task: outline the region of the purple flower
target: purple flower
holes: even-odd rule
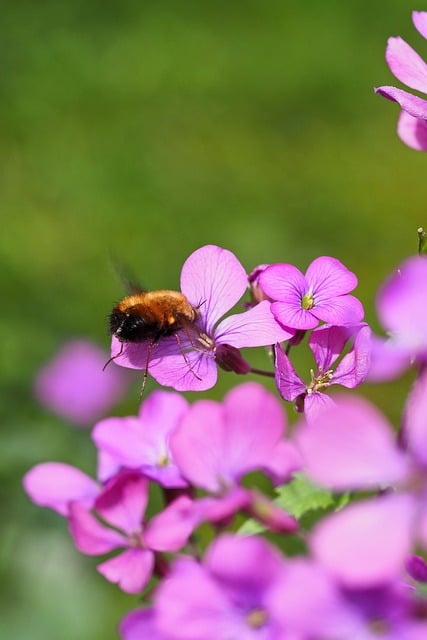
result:
[[[423,151],[427,151],[427,101],[404,90],[391,86],[382,86],[374,90],[379,94],[399,104],[402,109],[398,124],[398,135],[405,144],[414,149]],[[389,37],[386,52],[386,60],[391,71],[396,78],[410,88],[423,93],[427,94],[427,65],[421,57],[400,37]],[[427,12],[413,11],[412,18],[414,26],[423,37],[427,39]]]
[[[126,392],[130,380],[124,371],[114,365],[103,371],[104,366],[108,358],[108,354],[88,340],[79,339],[66,342],[56,356],[38,372],[35,381],[35,394],[40,404],[62,417],[78,425],[86,426],[90,425],[107,413],[113,406],[119,402]]]
[[[159,587],[155,600],[155,607],[158,628],[165,634],[169,634],[177,640],[217,640],[221,638],[238,638],[242,640],[278,640],[286,637],[269,603],[269,599],[276,582],[281,576],[283,562],[281,554],[260,538],[223,535],[210,546],[202,565],[191,559],[180,559],[174,565],[172,573]]]
[[[262,289],[267,296],[276,301],[272,303],[271,308],[273,315],[282,326],[300,330],[307,330],[316,327],[322,321],[335,325],[356,323],[362,320],[364,314],[362,305],[358,299],[348,293],[356,287],[357,281],[355,274],[351,272],[338,260],[334,258],[324,256],[316,259],[309,266],[305,276],[294,266],[290,264],[275,264],[268,267],[260,274],[259,279]]]
[[[179,537],[183,544],[194,529],[203,521],[217,522],[230,520],[236,512],[242,510],[263,522],[273,530],[288,531],[296,529],[296,521],[258,492],[240,487],[240,482],[244,475],[259,469],[270,475],[275,482],[285,482],[299,467],[299,458],[293,446],[283,438],[286,424],[283,410],[280,401],[262,386],[253,382],[247,382],[236,387],[226,395],[222,403],[209,400],[201,400],[194,403],[183,417],[179,426],[171,436],[170,446],[173,457],[183,477],[193,486],[208,492],[210,496],[193,500],[189,499],[177,501],[153,519],[152,524],[159,531],[159,535]]]
[[[402,263],[386,280],[379,290],[376,301],[377,314],[382,325],[388,335],[388,339],[380,338],[373,338],[373,344],[371,366],[367,379],[375,381],[388,380],[400,374],[416,360],[424,361],[427,357],[427,319],[422,310],[427,308],[427,256],[413,256]]]
[[[161,640],[222,640],[234,638],[244,640],[319,640],[323,638],[339,638],[343,640],[354,640],[353,631],[359,629],[359,618],[345,602],[334,583],[322,568],[307,560],[286,560],[275,548],[259,537],[243,537],[227,534],[219,537],[212,543],[200,564],[191,559],[178,559],[173,565],[170,575],[159,587],[155,595],[153,610],[134,612],[125,619],[125,640],[132,640],[137,637],[133,632],[138,628],[144,632],[151,624]]]
[[[148,371],[159,383],[182,391],[191,390],[200,391],[213,387],[217,379],[217,366],[240,373],[247,373],[251,368],[241,356],[238,349],[245,347],[266,346],[289,339],[294,333],[290,330],[282,329],[273,318],[268,301],[264,301],[246,312],[219,319],[241,299],[247,288],[248,282],[245,270],[235,256],[230,251],[208,244],[194,252],[184,263],[181,274],[181,290],[198,313],[197,322],[179,332],[179,340],[174,336],[159,339],[152,347]],[[116,363],[126,367],[141,369],[146,369],[148,343],[121,343],[114,337],[112,343],[112,356],[116,355],[123,345],[123,353],[115,359]]]
[[[130,593],[138,593],[147,585],[153,571],[155,559],[155,550],[176,551],[178,546],[174,544],[165,549],[163,539],[158,546],[155,533],[150,532],[150,523],[145,524],[144,517],[148,499],[148,480],[135,473],[123,473],[111,481],[97,498],[91,511],[79,501],[70,503],[68,515],[70,530],[78,550],[86,555],[102,555],[118,549],[118,554],[97,566],[98,571],[109,581],[118,584],[123,591]]]
[[[104,471],[104,464],[98,473],[103,482],[114,475],[121,469],[136,469],[146,476],[166,487],[183,487],[187,485],[174,461],[170,446],[170,439],[172,434],[189,408],[188,402],[179,394],[158,390],[154,392],[142,403],[138,417],[117,417],[107,418],[95,425],[92,435],[93,440],[101,453],[109,455],[109,462],[108,469]]]
[[[317,367],[316,371],[311,370],[311,380],[308,385],[298,376],[290,360],[278,344],[276,348],[276,383],[282,397],[288,401],[303,399],[304,409],[307,419],[313,420],[321,408],[333,403],[332,399],[323,392],[331,385],[342,385],[348,388],[353,388],[361,384],[365,379],[369,369],[370,353],[370,328],[365,322],[358,325],[342,326],[338,327],[325,325],[314,329],[311,334],[308,343],[315,359]],[[336,366],[337,361],[343,353],[347,343],[352,339],[353,343],[349,351],[345,354]]]
[[[335,407],[326,409],[319,414],[315,424],[303,423],[296,438],[307,474],[316,482],[335,491],[390,489],[378,498],[354,502],[339,512],[323,519],[312,532],[311,547],[316,557],[344,584],[353,588],[365,588],[397,578],[402,574],[405,560],[417,543],[427,550],[427,422],[425,418],[427,409],[427,373],[423,373],[417,382],[407,402],[403,439],[406,444],[406,452],[399,446],[391,426],[383,415],[369,403],[359,398],[341,398]]]

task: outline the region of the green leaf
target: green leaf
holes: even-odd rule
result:
[[[277,489],[278,496],[275,502],[292,515],[298,519],[304,514],[309,511],[321,509],[326,509],[334,503],[334,497],[332,493],[313,484],[301,473],[297,473],[291,482]]]

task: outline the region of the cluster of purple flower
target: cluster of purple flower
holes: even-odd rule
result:
[[[349,293],[357,286],[357,277],[335,258],[322,256],[311,263],[304,276],[293,264],[261,265],[249,275],[230,251],[211,245],[198,249],[185,262],[181,276],[181,290],[199,312],[189,337],[187,327],[180,338],[160,337],[151,348],[148,372],[160,383],[175,390],[156,390],[143,401],[138,417],[104,418],[96,424],[91,435],[99,453],[96,481],[74,467],[56,462],[39,463],[24,476],[24,488],[34,503],[51,508],[66,518],[76,547],[86,555],[111,555],[96,567],[103,576],[129,594],[145,593],[145,606],[130,612],[119,625],[123,640],[329,640],[374,640],[424,640],[427,636],[427,600],[422,594],[422,583],[427,582],[427,566],[419,552],[427,551],[427,377],[424,365],[427,354],[427,321],[422,311],[426,306],[427,256],[412,257],[402,264],[381,287],[377,300],[378,315],[388,337],[372,337],[360,301]],[[268,346],[278,393],[302,414],[290,434],[281,398],[256,382],[243,382],[230,391],[221,402],[201,398],[190,404],[178,391],[203,391],[215,385],[219,367],[240,374],[256,372],[242,356],[240,348]],[[418,372],[398,434],[374,405],[351,394],[329,396],[326,392],[334,383],[353,389],[366,380],[389,380],[411,366]],[[325,492],[341,495],[335,512],[322,512],[313,526],[303,524],[277,499],[302,476]],[[124,342],[116,364],[144,370],[147,365],[147,344]],[[290,357],[306,338],[316,363],[305,383],[296,373]],[[161,511],[146,519],[150,482],[162,487],[164,502]],[[220,320],[241,298],[250,285],[251,299],[246,310]],[[237,530],[245,516],[258,527],[258,533]],[[113,337],[112,354],[118,354],[118,340]],[[262,533],[274,533],[274,545]]]
[[[427,564],[422,554],[427,553],[427,344],[427,256],[410,257],[384,282],[377,296],[377,312],[386,336],[373,336],[360,301],[351,294],[358,280],[338,259],[324,256],[315,259],[304,274],[291,264],[261,265],[248,274],[232,252],[210,244],[197,250],[186,261],[181,272],[181,291],[195,312],[192,324],[149,340],[131,343],[112,338],[112,359],[123,368],[147,371],[159,383],[175,391],[156,390],[143,402],[138,416],[103,418],[127,388],[126,372],[114,365],[100,376],[105,354],[86,341],[71,341],[37,378],[35,391],[39,401],[78,425],[95,424],[91,435],[99,453],[96,480],[70,465],[51,461],[36,465],[24,476],[24,487],[31,500],[66,517],[77,550],[87,555],[108,555],[96,569],[128,594],[142,594],[145,605],[130,612],[119,625],[123,640],[375,640],[425,640],[427,636]],[[329,386],[340,385],[352,389],[364,382],[393,380],[411,366],[416,375],[398,430],[369,402],[351,394],[329,396]],[[384,85],[375,91],[401,106],[398,134],[409,147],[427,151],[427,101],[400,89]],[[178,391],[206,391],[216,384],[219,368],[239,374],[258,373],[274,377],[279,396],[292,404],[301,415],[290,431],[281,399],[256,382],[246,382],[233,388],[221,402],[205,399],[189,403]],[[394,76],[412,89],[427,93],[427,65],[403,39],[390,37],[385,57]],[[291,357],[305,338],[316,363],[305,380],[296,373]],[[266,346],[272,371],[253,369],[240,349]],[[150,485],[162,488],[162,509],[146,519]],[[420,34],[427,39],[427,12],[413,12],[413,23]],[[249,290],[251,296],[245,310],[223,318]],[[312,508],[318,515],[307,524],[302,517]]]

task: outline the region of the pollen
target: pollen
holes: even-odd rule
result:
[[[158,464],[159,467],[164,467],[168,466],[169,462],[169,460],[167,456],[166,455],[162,455],[159,459],[157,464]]]
[[[301,304],[302,309],[307,310],[311,310],[314,306],[314,298],[312,294],[313,293],[307,293],[302,297]]]
[[[268,615],[266,611],[260,608],[258,609],[254,609],[246,616],[246,620],[250,628],[254,629],[258,629],[265,625],[268,619]]]

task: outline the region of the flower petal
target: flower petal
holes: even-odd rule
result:
[[[413,23],[415,27],[422,36],[427,39],[427,12],[419,11],[413,11],[412,16]]]
[[[193,306],[198,308],[206,333],[211,334],[218,319],[228,311],[240,300],[247,288],[248,284],[246,272],[234,254],[227,250],[214,245],[207,245],[197,250],[188,257],[183,266],[181,274],[181,289]]]
[[[319,319],[332,325],[337,325],[357,323],[363,319],[364,315],[364,311],[363,306],[357,298],[351,295],[342,295],[337,297],[315,303],[315,305],[312,310],[312,314]]]
[[[375,335],[371,335],[370,358],[370,366],[367,378],[368,382],[384,382],[395,379],[404,373],[411,366],[411,355],[407,348],[401,347],[392,339]]]
[[[398,119],[397,132],[401,140],[408,146],[418,151],[427,151],[427,120],[416,118],[412,116],[404,110],[402,110]]]
[[[325,371],[331,368],[331,366],[340,356],[348,340],[354,335],[356,328],[351,326],[336,326],[324,325],[315,329],[311,334],[308,343],[316,362],[318,369]]]
[[[121,620],[119,628],[120,636],[123,640],[141,640],[144,638],[151,640],[168,640],[164,634],[159,632],[156,625],[156,617],[153,609],[141,608],[133,610],[129,613]]]
[[[327,256],[321,256],[313,261],[308,268],[305,277],[311,291],[315,298],[315,304],[320,303],[334,297],[349,293],[357,286],[357,276],[341,263],[338,259]]]
[[[147,584],[150,579],[154,565],[154,553],[145,549],[128,549],[116,556],[98,565],[97,570],[109,581],[118,585],[124,592],[134,594],[139,593]]]
[[[370,366],[371,340],[371,328],[366,324],[358,329],[352,349],[346,354],[338,365],[334,373],[332,384],[339,384],[349,388],[353,388],[359,385],[366,379]]]
[[[287,340],[294,335],[295,331],[285,329],[280,326],[275,319],[270,309],[271,305],[269,301],[262,301],[254,307],[245,312],[228,317],[219,324],[215,332],[215,343],[220,344],[228,344],[237,348],[248,347],[266,346]]]
[[[224,410],[220,403],[210,400],[200,400],[191,405],[190,409],[183,419],[179,428],[171,437],[171,449],[178,466],[185,478],[197,487],[213,492],[220,491],[222,487],[221,481],[230,480],[226,475],[226,463],[223,457],[225,432],[224,421]]]
[[[284,352],[278,343],[275,348],[275,375],[276,385],[282,398],[288,401],[294,401],[298,396],[306,391],[306,386],[304,382],[297,374],[289,358]]]
[[[419,461],[424,467],[427,467],[427,373],[427,369],[424,369],[416,381],[407,399],[405,410],[404,423],[404,436],[407,443],[408,447],[415,459]]]
[[[427,93],[427,65],[414,49],[400,37],[389,37],[386,51],[386,60],[390,69],[395,77],[412,89],[422,92]]]
[[[63,516],[67,515],[70,501],[78,500],[88,507],[92,505],[96,497],[100,493],[100,488],[97,482],[78,469],[67,464],[54,462],[48,462],[36,465],[26,473],[23,479],[23,485],[27,494],[34,503],[40,506],[49,507]]]
[[[279,263],[268,266],[261,274],[259,279],[261,287],[265,294],[272,299],[294,304],[300,307],[302,298],[308,291],[308,285],[306,279],[299,269],[290,264],[284,263]]]
[[[391,427],[383,415],[372,405],[363,399],[350,396],[344,396],[336,400],[336,405],[320,412],[315,423],[303,423],[296,437],[296,443],[302,455],[305,471],[315,482],[338,491],[344,490],[377,488],[378,486],[392,484],[403,479],[408,471],[405,457],[396,444]]]
[[[405,558],[411,549],[413,521],[415,512],[414,500],[408,495],[388,495],[377,499],[367,500],[351,504],[341,511],[323,519],[313,532],[311,538],[311,547],[316,557],[327,569],[347,586],[361,588],[385,583],[400,576]]]
[[[89,510],[77,502],[70,504],[69,515],[69,523],[70,531],[74,539],[75,545],[80,552],[89,555],[98,555],[110,552],[115,549],[127,546],[127,539],[120,533],[101,524],[92,514]]]
[[[198,508],[197,501],[194,501],[186,495],[182,495],[177,498],[162,511],[153,517],[148,524],[144,532],[144,543],[150,548],[159,551],[175,552],[181,549],[187,542],[190,536],[201,522],[200,512]]]
[[[397,102],[406,112],[416,118],[427,119],[427,101],[417,96],[415,96],[406,91],[397,88],[392,86],[383,86],[375,88],[375,92],[389,99],[389,100]]]
[[[271,310],[276,320],[284,327],[300,330],[308,330],[317,327],[319,323],[318,318],[309,310],[303,309],[301,306],[301,299],[299,302],[294,304],[283,302],[273,302],[271,306]]]
[[[171,387],[178,391],[202,391],[212,388],[216,383],[218,374],[213,352],[196,350],[186,353],[184,358],[183,354],[165,357],[155,361],[150,368],[150,373],[157,382],[162,385]]]
[[[395,272],[384,282],[379,291],[376,302],[378,316],[384,328],[394,334],[394,338],[397,345],[414,355],[427,353],[427,324],[423,310],[427,308],[427,289],[424,284],[427,280],[427,256],[414,256],[403,262]]]
[[[336,406],[335,402],[330,396],[322,392],[317,391],[307,394],[304,400],[304,414],[308,424],[315,424],[320,414],[327,409],[331,409]]]
[[[138,474],[129,472],[116,477],[111,481],[97,499],[95,505],[96,510],[102,517],[107,522],[117,528],[129,534],[137,532],[141,529],[143,519],[148,499],[148,480]]]

